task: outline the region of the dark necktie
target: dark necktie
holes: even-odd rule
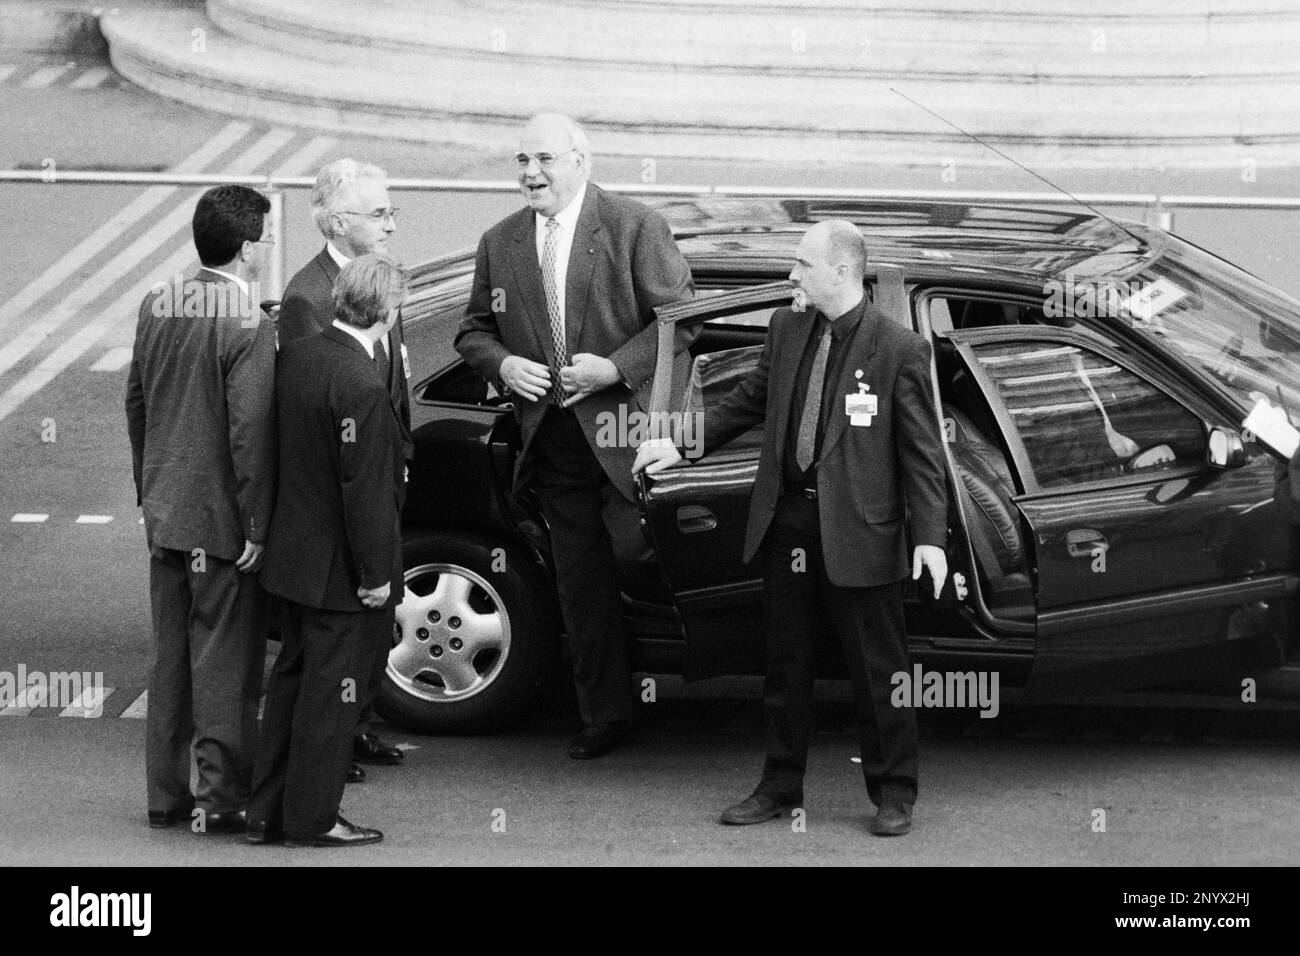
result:
[[[545,231],[542,261],[542,274],[554,351],[554,364],[552,370],[552,388],[555,404],[559,405],[564,401],[565,395],[560,382],[560,369],[567,364],[565,324],[559,302],[557,282],[558,242],[558,220],[549,217],[545,223]]]
[[[831,332],[828,326],[823,329],[809,377],[805,404],[802,412],[796,445],[796,463],[801,470],[808,470],[814,459],[817,427],[823,390],[824,380],[831,340]]]

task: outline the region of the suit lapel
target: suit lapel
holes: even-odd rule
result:
[[[867,366],[878,347],[880,332],[880,323],[887,320],[868,304],[864,310],[858,330],[841,366],[832,394],[839,396],[857,393],[859,381],[855,375],[856,370],[864,369],[864,377],[861,382],[870,386],[872,394],[876,394],[879,402],[884,400],[879,391],[880,383],[871,381]],[[848,424],[848,415],[844,414],[838,397],[830,406],[830,420],[824,429],[821,457],[825,458],[838,440],[843,436]]]
[[[531,208],[526,208],[518,214],[518,219],[512,226],[512,252],[509,258],[509,266],[522,299],[522,306],[549,366],[554,369],[555,363],[554,349],[551,341],[549,317],[545,307],[546,298],[537,254],[534,214]],[[515,304],[507,301],[506,306],[508,312],[514,310]]]
[[[776,441],[778,475],[784,466],[784,454],[799,364],[816,324],[816,314],[793,313],[796,320],[787,324],[788,330],[781,343],[774,343],[770,374],[774,377],[770,389],[777,402],[777,414],[773,436]]]
[[[599,188],[589,183],[575,228],[569,256],[566,277],[565,303],[566,349],[570,357],[579,349],[581,328],[586,314],[586,305],[596,258],[596,245],[601,227],[600,212],[601,192]]]

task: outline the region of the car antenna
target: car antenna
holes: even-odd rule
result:
[[[1127,228],[1089,203],[1085,202],[1068,191],[979,137],[963,129],[909,96],[890,86],[891,91],[965,136],[1030,174],[1055,190],[1061,193],[1077,204],[1081,205],[1129,236],[1140,244],[1145,245],[1147,241],[1132,232]]]

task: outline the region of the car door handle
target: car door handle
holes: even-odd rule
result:
[[[678,530],[683,533],[696,533],[714,530],[717,526],[717,520],[713,513],[707,508],[700,506],[684,506],[677,509],[676,516]]]
[[[1069,556],[1089,558],[1093,557],[1098,550],[1108,551],[1108,543],[1102,533],[1089,529],[1075,529],[1067,532],[1067,548]]]

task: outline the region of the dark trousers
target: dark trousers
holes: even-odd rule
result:
[[[330,830],[336,822],[361,702],[381,638],[391,633],[391,610],[339,612],[312,608],[285,600],[283,604],[282,645],[268,687],[248,814],[250,820],[281,827],[290,836],[309,836]]]
[[[763,545],[764,593],[767,663],[764,695],[767,756],[758,791],[783,802],[801,804],[808,746],[813,724],[814,653],[817,640],[828,626],[841,647],[855,696],[862,768],[869,797],[877,807],[885,799],[913,805],[917,791],[918,734],[914,710],[891,706],[892,674],[910,671],[900,581],[877,587],[839,587],[828,580],[824,564],[817,503],[797,493],[782,496]]]
[[[266,597],[255,576],[239,573],[233,561],[171,549],[151,548],[150,579],[154,651],[149,682],[146,733],[147,806],[154,811],[182,810],[192,805],[214,813],[243,809],[248,801],[266,638]],[[191,795],[191,755],[197,767],[197,785]]]
[[[381,612],[387,614],[388,626],[375,650],[372,666],[368,675],[357,725],[354,732],[357,737],[371,732],[374,706],[386,669],[390,650],[393,646],[393,627],[395,620],[395,608],[386,608]]]
[[[611,495],[618,495],[594,455],[575,416],[552,408],[544,416],[531,446],[534,462],[534,479],[549,529],[562,614],[569,642],[579,708],[584,725],[630,719],[633,709],[630,667],[625,640],[617,563],[610,534],[603,517]]]

